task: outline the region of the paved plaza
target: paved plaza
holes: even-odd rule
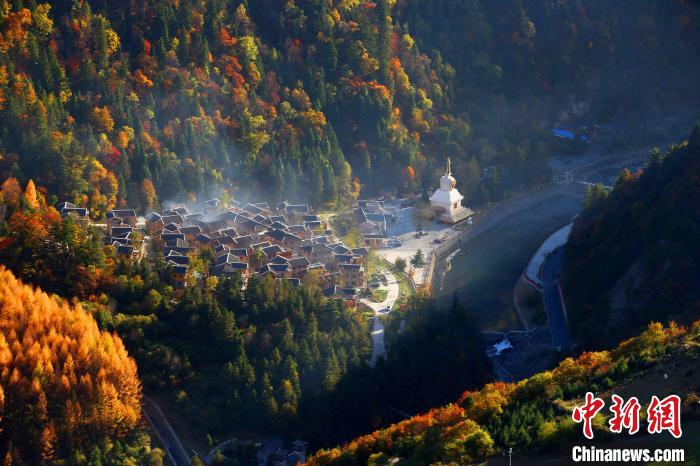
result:
[[[423,228],[424,235],[416,238],[416,227],[413,217],[414,207],[398,208],[401,206],[387,204],[387,208],[396,208],[397,218],[397,223],[387,223],[387,235],[391,238],[388,247],[378,249],[377,254],[384,257],[392,263],[399,257],[403,257],[408,263],[417,250],[421,249],[427,259],[432,250],[439,245],[434,240],[444,239],[456,233],[453,226],[437,222],[433,222]],[[423,268],[415,270],[413,278],[415,283],[419,286],[423,281]],[[408,269],[410,270],[410,263]]]

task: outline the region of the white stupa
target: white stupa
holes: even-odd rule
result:
[[[454,224],[467,218],[473,214],[471,210],[462,206],[461,202],[464,198],[456,188],[456,180],[451,174],[451,162],[448,157],[445,174],[440,179],[440,186],[430,198],[431,204],[434,208],[439,208],[444,211],[439,219],[446,223]]]

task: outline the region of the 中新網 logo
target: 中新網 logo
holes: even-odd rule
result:
[[[651,434],[661,433],[667,431],[676,438],[680,438],[682,434],[680,417],[681,407],[681,398],[677,395],[670,395],[662,399],[653,395],[647,409],[647,431]],[[640,415],[641,405],[636,397],[631,397],[626,401],[618,395],[613,395],[610,410],[613,414],[608,423],[611,432],[620,433],[627,429],[628,434],[632,435],[638,432],[640,427]],[[587,391],[583,405],[575,407],[572,413],[572,419],[577,423],[583,423],[583,433],[586,438],[593,439],[593,418],[605,407],[605,401],[600,398],[595,397],[593,393]]]

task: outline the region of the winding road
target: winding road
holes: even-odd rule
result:
[[[145,395],[143,397],[143,406],[142,410],[145,416],[163,445],[172,463],[176,466],[187,465],[191,464],[190,458],[182,444],[160,408],[152,399]]]
[[[561,246],[553,251],[547,258],[541,270],[540,277],[543,284],[542,294],[552,336],[552,341],[555,347],[563,349],[567,349],[571,347],[571,337],[569,329],[567,315],[559,280],[559,276],[562,265],[564,246]]]
[[[375,314],[373,328],[371,335],[372,339],[372,351],[370,364],[373,368],[380,356],[386,358],[386,353],[384,341],[384,326],[381,320],[380,315],[389,313],[399,296],[399,286],[395,276],[391,272],[385,271],[384,275],[387,281],[387,285],[379,288],[381,290],[387,290],[387,294],[384,300],[379,303],[373,302],[367,299],[361,299],[360,302],[373,310]]]

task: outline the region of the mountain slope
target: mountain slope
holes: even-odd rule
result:
[[[457,403],[433,410],[354,440],[340,448],[319,451],[306,463],[313,466],[326,465],[384,464],[392,457],[402,458],[400,464],[430,464],[434,463],[463,464],[474,463],[513,447],[520,457],[539,454],[551,448],[560,448],[563,452],[570,443],[579,444],[584,440],[581,427],[571,421],[571,409],[587,391],[594,391],[607,400],[612,392],[638,396],[644,410],[652,393],[661,397],[671,393],[680,394],[684,402],[684,415],[687,423],[697,411],[697,395],[693,391],[700,381],[697,371],[700,348],[700,320],[687,329],[672,325],[665,327],[653,322],[641,335],[622,342],[615,350],[584,353],[576,359],[567,358],[551,371],[543,372],[517,383],[493,382],[474,392],[465,392]],[[600,415],[594,424],[595,434],[598,439],[614,438]],[[643,381],[656,380],[665,372],[668,380],[651,385]],[[685,445],[692,445],[692,439],[687,439]]]
[[[585,347],[614,343],[610,339],[628,335],[651,320],[688,322],[700,316],[700,288],[697,284],[700,277],[700,251],[697,246],[700,239],[700,125],[687,141],[672,147],[664,157],[657,151],[643,170],[635,175],[625,170],[609,194],[599,187],[592,188],[588,193],[584,208],[575,221],[564,258],[563,287],[572,329]]]
[[[305,200],[317,206],[351,203],[363,188],[370,195],[385,189],[414,192],[417,187],[432,186],[449,155],[468,202],[483,202],[499,197],[505,188],[546,179],[550,137],[543,129],[575,102],[583,99],[592,111],[570,124],[607,123],[619,118],[636,119],[645,107],[656,112],[691,106],[696,99],[699,8],[690,2],[623,2],[596,2],[585,7],[578,2],[461,0],[457,2],[326,0],[128,0],[55,1],[1,0],[0,15],[0,177],[17,176],[23,184],[30,178],[56,196],[88,206],[98,217],[118,203],[149,210],[163,201],[234,195],[241,199],[264,191],[266,199]]]

